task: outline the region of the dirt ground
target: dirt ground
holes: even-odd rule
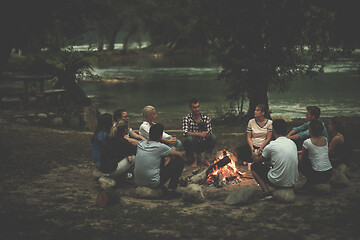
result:
[[[256,202],[242,206],[228,206],[224,201],[228,194],[245,186],[250,186],[261,190],[253,179],[243,178],[241,183],[228,184],[221,188],[207,185],[202,186],[207,201],[200,204],[186,203],[182,199],[168,200],[153,200],[139,199],[135,197],[135,184],[130,180],[121,182],[116,190],[122,198],[117,204],[103,208],[97,206],[96,201],[97,196],[102,190],[92,174],[93,170],[90,145],[91,132],[67,129],[55,129],[39,126],[22,125],[10,122],[6,119],[0,117],[0,155],[1,159],[0,178],[0,239],[214,239],[360,239],[360,231],[358,225],[360,218],[360,173],[358,161],[360,156],[360,147],[353,147],[350,186],[342,189],[333,188],[332,194],[325,196],[318,196],[296,193],[296,202],[289,204],[280,203],[273,200]],[[214,127],[218,138],[217,151],[226,147],[230,150],[243,140],[240,127]],[[195,170],[186,163],[184,175],[190,174]],[[239,166],[241,172],[245,172],[245,176],[252,177],[246,166]],[[359,124],[359,119],[346,119],[350,123]],[[304,179],[301,175],[296,187],[304,184]]]

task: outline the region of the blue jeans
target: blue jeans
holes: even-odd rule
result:
[[[194,153],[200,153],[205,151],[207,153],[205,154],[210,154],[214,148],[216,143],[216,136],[212,134],[208,137],[204,139],[203,139],[196,137],[190,136],[186,136],[183,141],[183,144],[186,156],[192,158],[194,155]]]

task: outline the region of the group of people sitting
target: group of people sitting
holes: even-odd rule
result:
[[[145,120],[139,127],[139,134],[129,127],[129,118],[126,110],[118,110],[112,115],[108,113],[102,114],[98,122],[98,126],[91,139],[94,164],[102,173],[111,178],[120,178],[127,174],[129,169],[133,169],[134,178],[137,185],[152,188],[161,187],[165,194],[171,198],[180,196],[176,191],[184,166],[184,158],[180,149],[185,149],[185,157],[192,167],[196,167],[201,163],[208,166],[211,154],[216,144],[216,137],[212,132],[211,120],[207,115],[200,112],[200,102],[196,99],[190,99],[189,104],[190,113],[183,118],[183,142],[165,132],[162,124],[153,122],[157,119],[156,109],[152,106],[146,106],[143,110],[143,116]],[[246,164],[250,163],[252,174],[263,190],[264,197],[270,195],[269,185],[284,188],[293,187],[298,179],[299,170],[307,179],[308,184],[324,183],[329,182],[332,174],[332,168],[344,162],[343,157],[345,142],[341,123],[335,119],[331,119],[328,129],[332,135],[330,145],[325,124],[319,120],[321,110],[315,106],[308,106],[306,116],[307,122],[299,127],[295,127],[288,134],[285,120],[279,119],[272,121],[264,116],[270,116],[265,105],[260,104],[255,107],[254,118],[248,122],[247,131],[247,144],[238,148],[235,155]],[[201,162],[201,152],[205,152],[205,156]],[[167,189],[163,184],[170,180]]]
[[[95,167],[101,171],[105,176],[115,179],[122,178],[133,166],[133,172],[136,184],[142,186],[153,188],[161,187],[167,197],[171,198],[180,196],[176,191],[180,177],[184,168],[184,158],[180,151],[183,146],[187,161],[192,161],[192,166],[195,168],[200,160],[201,153],[205,151],[205,156],[203,162],[206,165],[210,165],[209,161],[210,155],[216,143],[216,138],[212,131],[211,123],[210,119],[207,115],[200,112],[200,102],[196,99],[191,99],[189,102],[190,113],[183,118],[183,129],[184,139],[183,143],[175,137],[166,133],[162,124],[153,122],[157,119],[156,109],[152,106],[146,106],[143,110],[143,116],[145,120],[139,127],[139,134],[129,127],[129,118],[127,112],[122,109],[115,111],[113,115],[106,113],[102,114],[99,119],[97,128],[94,133],[91,140],[92,148],[92,153]],[[163,184],[170,180],[167,189]]]
[[[236,153],[239,159],[244,159],[246,163],[251,164],[251,171],[255,179],[263,190],[263,198],[271,196],[269,185],[278,188],[293,188],[298,179],[298,173],[301,172],[306,178],[306,182],[305,187],[312,184],[316,184],[329,183],[332,176],[333,168],[345,162],[346,146],[343,133],[343,127],[340,121],[335,118],[331,118],[328,129],[332,137],[330,142],[325,124],[319,120],[320,114],[320,109],[316,106],[307,106],[306,122],[302,126],[294,127],[288,134],[286,123],[283,119],[270,120],[264,117],[267,115],[267,108],[261,104],[255,107],[254,118],[248,122],[247,133],[247,139],[248,145],[243,146],[238,148]],[[274,141],[270,141],[273,136]]]

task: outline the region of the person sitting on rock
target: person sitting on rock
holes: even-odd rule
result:
[[[328,142],[327,138],[322,135],[323,129],[324,127],[322,122],[318,120],[311,120],[309,126],[310,138],[305,140],[302,147],[302,151],[299,158],[299,169],[301,173],[305,176],[307,180],[305,186],[316,184],[329,183],[333,172],[332,166],[329,159],[328,150]]]
[[[134,172],[135,177],[135,181],[138,186],[142,186],[150,188],[155,188],[162,187],[166,197],[169,198],[175,198],[181,195],[176,191],[179,181],[179,179],[182,174],[184,166],[184,162],[182,158],[182,153],[160,142],[163,135],[164,126],[161,124],[153,124],[150,129],[149,134],[149,139],[145,141],[140,141],[137,147],[136,160]],[[167,190],[163,185],[170,179]],[[166,157],[171,156],[170,159]]]
[[[248,123],[247,130],[247,144],[237,148],[235,153],[238,159],[243,159],[243,165],[253,161],[252,157],[252,153],[256,152],[259,156],[266,145],[270,142],[272,135],[272,120],[265,117],[265,116],[269,115],[267,107],[263,104],[258,104],[255,109],[254,114],[254,118],[250,119]]]
[[[106,138],[109,133],[112,126],[112,115],[108,113],[103,113],[99,118],[96,130],[95,130],[93,135],[91,139],[92,155],[94,166],[98,169],[100,169],[100,163],[101,153],[104,143],[105,145]]]
[[[100,166],[100,170],[104,173],[108,174],[108,177],[118,179],[124,176],[128,171],[134,163],[137,148],[126,139],[125,137],[128,132],[129,127],[127,121],[120,120],[112,127],[109,135],[107,138],[102,150],[101,157]]]
[[[345,164],[346,161],[348,157],[347,155],[349,151],[348,151],[344,136],[344,129],[342,123],[336,118],[331,118],[328,127],[330,133],[332,137],[332,138],[329,144],[329,150],[328,148],[330,162],[334,168],[338,167],[341,164]]]
[[[290,139],[294,140],[297,145],[297,146],[300,151],[303,141],[306,139],[310,138],[309,127],[310,121],[313,120],[317,120],[319,119],[320,115],[321,112],[319,107],[315,106],[308,106],[307,109],[306,118],[307,122],[300,126],[296,127],[295,127],[288,133],[287,137]],[[319,120],[322,123],[323,127],[322,132],[321,130],[321,135],[328,139],[328,134],[325,125],[322,121]]]
[[[157,117],[157,113],[155,108],[153,106],[147,105],[149,106],[144,107],[143,112],[143,114],[142,114],[146,121],[145,121],[140,125],[139,130],[139,135],[147,139],[149,138],[149,131],[151,126],[155,124],[154,120],[155,121]],[[178,151],[180,151],[181,147],[181,141],[179,140],[175,137],[173,137],[165,132],[164,131],[161,140],[161,142],[171,147],[173,147]]]
[[[130,126],[129,128],[128,133],[125,137],[128,141],[136,146],[139,142],[141,140],[147,140],[142,136],[141,136],[134,131]],[[129,123],[129,117],[125,109],[119,109],[114,112],[113,117],[114,124],[115,124],[120,120],[128,121]]]
[[[183,126],[182,128],[184,137],[184,147],[187,161],[192,162],[192,167],[197,167],[198,162],[199,158],[201,152],[205,152],[205,155],[203,163],[208,166],[210,165],[210,156],[215,146],[217,140],[215,136],[212,131],[211,119],[205,114],[200,112],[200,104],[198,99],[194,98],[189,100],[189,105],[190,113],[186,115],[183,119]],[[197,154],[197,156],[193,155]]]
[[[296,143],[285,137],[286,133],[286,122],[282,119],[275,119],[272,124],[273,128],[272,132],[275,140],[270,142],[263,150],[260,156],[259,154],[253,153],[254,162],[251,166],[251,171],[255,179],[263,190],[262,198],[268,198],[272,196],[269,188],[269,185],[279,188],[292,188],[295,184],[298,178],[298,157]]]

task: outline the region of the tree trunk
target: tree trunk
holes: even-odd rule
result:
[[[128,42],[132,35],[133,35],[137,32],[134,30],[130,31],[129,31],[127,35],[124,38],[123,42],[123,46],[122,53],[125,54],[127,53],[128,49]]]
[[[250,83],[250,87],[248,92],[249,100],[249,107],[248,112],[247,114],[249,118],[253,118],[255,109],[258,104],[264,104],[267,108],[268,106],[268,95],[267,95],[269,79],[267,79],[270,74],[267,74],[265,69],[260,66],[259,66],[249,70]],[[265,117],[268,118],[270,117],[269,114],[265,114]]]
[[[107,50],[112,51],[114,50],[114,46],[115,44],[116,38],[118,31],[119,30],[114,30],[111,34],[109,38],[109,44]]]
[[[103,31],[99,31],[98,34],[98,51],[101,52],[104,50],[104,35]]]

